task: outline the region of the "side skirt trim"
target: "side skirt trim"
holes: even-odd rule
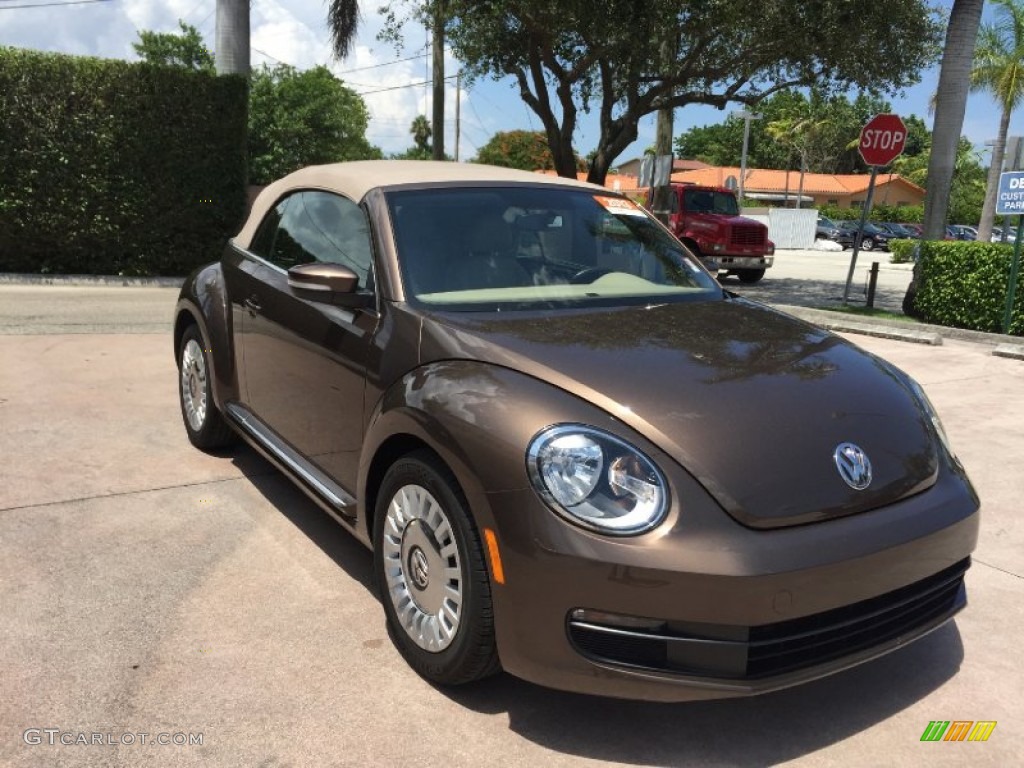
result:
[[[237,403],[228,403],[226,410],[229,416],[252,438],[274,458],[325,501],[347,517],[354,517],[356,513],[356,499],[331,479],[276,436],[265,423],[243,406]]]

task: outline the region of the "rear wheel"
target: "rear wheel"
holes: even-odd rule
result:
[[[197,326],[191,324],[183,335],[178,357],[179,369],[179,398],[183,420],[189,440],[197,448],[208,450],[226,446],[234,441],[234,434],[217,408],[212,395],[211,368],[204,342]]]
[[[736,270],[735,273],[741,282],[744,283],[751,284],[759,282],[765,275],[765,269],[744,269],[742,270]]]
[[[863,250],[868,251],[872,251],[875,246],[875,241],[870,238],[866,238],[862,240],[861,246]]]
[[[378,494],[374,531],[375,568],[390,635],[397,649],[415,671],[431,682],[450,686],[475,681],[500,670],[496,649],[490,583],[478,534],[467,510],[467,505],[452,474],[428,452],[416,452],[398,460],[386,473]]]

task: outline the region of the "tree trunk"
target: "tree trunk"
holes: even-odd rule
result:
[[[988,174],[986,192],[979,225],[977,239],[983,242],[988,242],[991,238],[996,206],[996,201],[1000,176],[1002,171],[1011,112],[1004,107],[999,128],[999,132],[992,150],[991,162]]]
[[[944,46],[935,106],[932,140],[928,171],[924,221],[924,239],[943,239],[944,235],[954,168],[965,113],[975,46],[984,3],[980,0],[954,0]]]
[[[954,0],[947,29],[936,96],[923,225],[923,239],[943,239],[948,211],[954,170],[970,86],[970,75],[984,0]],[[916,316],[914,301],[920,277],[920,260],[915,264],[913,277],[903,301],[904,314]]]
[[[445,89],[444,72],[444,50],[445,34],[444,30],[445,4],[442,0],[435,0],[434,16],[432,26],[432,66],[433,94],[432,117],[432,159],[437,160],[445,160],[444,146]]]
[[[215,34],[216,43],[215,58],[215,67],[218,74],[238,74],[248,77],[250,70],[250,13],[248,0],[217,0]]]

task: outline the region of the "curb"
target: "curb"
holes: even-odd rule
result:
[[[940,345],[944,339],[972,342],[997,347],[1003,346],[1011,350],[1024,349],[1024,338],[1017,342],[1017,338],[1001,334],[976,331],[922,323],[911,323],[881,318],[860,318],[853,320],[845,313],[803,307],[792,305],[781,305],[775,304],[775,308],[831,330],[856,333],[864,333],[882,338],[888,338]],[[926,341],[922,339],[938,337],[939,341]],[[873,329],[868,333],[864,328]]]
[[[1008,344],[1001,344],[994,349],[991,353],[995,356],[1019,360],[1024,360],[1024,344],[1020,345]]]
[[[184,278],[172,277],[139,277],[95,275],[47,275],[12,273],[0,273],[0,285],[108,286],[139,287],[180,287],[184,282]]]

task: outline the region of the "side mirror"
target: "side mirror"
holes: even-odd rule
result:
[[[361,307],[369,305],[372,301],[372,295],[358,293],[358,276],[349,268],[339,264],[318,262],[293,266],[288,271],[288,285],[301,296],[311,300],[337,304],[350,307]]]

